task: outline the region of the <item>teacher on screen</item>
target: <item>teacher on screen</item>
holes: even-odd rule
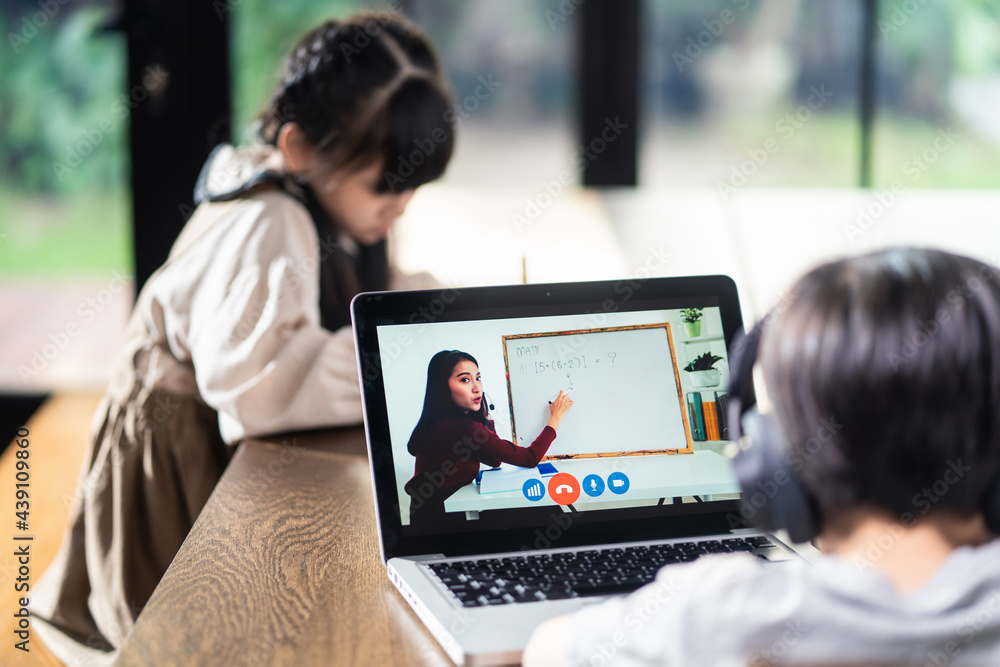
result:
[[[448,519],[444,510],[444,501],[456,491],[474,480],[482,463],[496,467],[502,462],[529,468],[535,467],[551,445],[562,419],[573,404],[572,399],[563,391],[549,404],[550,418],[540,434],[529,447],[521,447],[499,437],[487,410],[478,363],[472,355],[458,350],[443,350],[432,357],[428,366],[426,388],[422,412],[408,442],[407,450],[416,457],[414,476],[403,486],[410,498],[410,524],[431,527],[438,525],[443,527]]]

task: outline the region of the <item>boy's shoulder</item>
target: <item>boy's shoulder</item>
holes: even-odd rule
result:
[[[1000,657],[1000,541],[978,547],[957,549],[923,590],[901,596],[870,562],[825,555],[812,562],[800,560],[766,564],[747,554],[709,555],[694,562],[663,567],[653,583],[626,597],[612,599],[579,612],[575,617],[573,664],[587,664],[596,655],[607,658],[612,648],[619,659],[626,656],[636,664],[774,664],[778,662],[893,661],[930,653],[952,641],[962,652],[964,661]]]

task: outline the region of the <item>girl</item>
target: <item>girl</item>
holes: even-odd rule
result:
[[[556,429],[574,402],[562,390],[549,405],[550,418],[540,434],[528,448],[520,447],[499,437],[487,410],[477,360],[470,354],[456,350],[445,350],[434,355],[429,363],[422,414],[408,442],[408,451],[416,457],[415,474],[403,487],[410,497],[410,524],[431,527],[441,527],[455,515],[445,515],[444,501],[456,491],[474,480],[482,462],[493,467],[504,462],[527,468],[536,467],[556,436]],[[443,472],[445,481],[440,483]]]
[[[291,52],[276,90],[258,120],[260,144],[250,148],[219,147],[208,160],[195,188],[199,206],[172,249],[168,260],[142,289],[127,329],[127,343],[98,413],[62,548],[33,599],[33,615],[45,621],[44,640],[64,661],[113,658],[195,520],[241,439],[260,434],[361,422],[361,406],[349,311],[350,299],[361,290],[431,286],[427,281],[404,280],[388,263],[385,238],[417,187],[442,175],[452,153],[453,129],[446,121],[450,98],[440,67],[426,38],[401,19],[387,14],[362,14],[326,23],[307,34]],[[396,171],[402,159],[430,137],[436,150]]]

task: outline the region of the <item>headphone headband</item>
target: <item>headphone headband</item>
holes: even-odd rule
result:
[[[756,404],[756,396],[753,386],[753,371],[758,355],[763,323],[767,321],[770,313],[752,327],[749,333],[737,332],[732,342],[730,356],[730,379],[728,391],[730,397],[729,416],[734,440],[738,440],[742,435],[741,420],[744,413]]]
[[[733,438],[740,446],[733,460],[734,469],[741,488],[742,514],[760,528],[769,531],[785,529],[794,542],[805,542],[814,538],[819,532],[819,517],[815,503],[789,466],[786,457],[789,448],[778,422],[773,416],[762,414],[756,409],[756,396],[753,386],[753,370],[757,361],[764,326],[771,316],[770,312],[745,335],[738,333],[731,346],[731,358],[729,422]]]

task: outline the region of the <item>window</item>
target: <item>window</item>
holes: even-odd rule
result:
[[[969,0],[929,0],[921,1],[882,3],[876,33],[879,95],[874,136],[873,185],[878,188],[995,188],[1000,186],[998,151],[1000,140],[1000,24],[1000,3]]]
[[[0,231],[0,302],[4,304],[0,330],[0,390],[9,394],[44,392],[56,386],[95,390],[102,388],[116,349],[109,341],[119,340],[133,302],[129,195],[126,184],[128,123],[131,109],[145,101],[148,90],[124,94],[124,41],[99,30],[110,9],[111,1],[68,3],[17,2],[0,5],[3,64],[0,68]]]
[[[723,199],[742,186],[856,186],[859,156],[858,77],[862,13],[860,3],[833,3],[816,0],[648,0],[644,5],[641,101],[644,130],[640,158],[640,184],[655,187],[707,186],[717,188]]]
[[[463,185],[539,187],[566,169],[573,171],[574,123],[573,49],[576,27],[572,3],[556,0],[471,0],[463,2],[444,0],[415,0],[411,3],[413,19],[425,30],[437,48],[453,86],[459,120],[456,151],[444,181]]]

